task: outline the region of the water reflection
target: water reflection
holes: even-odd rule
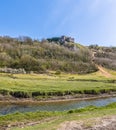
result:
[[[112,97],[114,98],[97,99],[94,100],[78,101],[65,102],[61,103],[62,102],[58,103],[59,102],[55,103],[56,102],[51,103],[47,103],[35,105],[2,105],[4,104],[0,105],[0,115],[5,115],[10,113],[19,112],[27,112],[42,111],[62,111],[67,110],[80,108],[85,107],[90,105],[99,106],[104,106],[110,103],[115,102],[116,102],[116,97]]]

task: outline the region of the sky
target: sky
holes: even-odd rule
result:
[[[116,0],[0,0],[0,36],[10,36],[12,37],[27,36],[31,37],[35,39],[40,39],[40,40],[44,38],[56,37],[64,35],[74,37],[76,42],[81,44],[86,45],[96,44],[106,46],[116,46]]]

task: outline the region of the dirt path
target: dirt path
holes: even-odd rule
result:
[[[95,64],[98,69],[102,75],[108,78],[112,77],[112,75],[105,70],[102,66]],[[95,57],[96,52],[93,52],[92,54],[92,58],[94,61]]]
[[[105,70],[102,66],[96,65],[102,75],[108,78],[112,77],[112,75]]]
[[[11,125],[10,123],[8,126],[4,127],[5,126],[1,127],[0,126],[0,130],[11,130],[12,128],[16,129],[14,128],[22,128],[20,129],[25,130],[25,127],[35,126],[36,125],[43,124],[47,122],[49,122],[49,123],[57,119],[57,117],[49,117],[51,118],[47,118],[39,121],[32,121],[27,123],[21,122],[15,124],[15,123]]]
[[[108,116],[100,118],[95,118],[89,119],[85,121],[68,121],[61,124],[57,130],[116,130],[116,115],[114,116]]]

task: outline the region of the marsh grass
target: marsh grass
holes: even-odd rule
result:
[[[109,78],[103,77],[102,79],[100,74],[99,76],[99,72],[94,73],[85,75],[67,74],[63,73],[59,75],[55,75],[53,72],[50,76],[50,74],[10,74],[1,73],[0,76],[0,94],[4,95],[10,95],[17,98],[30,98],[56,96],[74,95],[77,94],[91,94],[95,95],[100,94],[114,92],[116,91],[116,85],[115,83],[116,81],[114,77],[113,78]]]

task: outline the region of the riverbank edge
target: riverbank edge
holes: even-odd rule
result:
[[[45,103],[52,103],[57,102],[55,103],[65,102],[78,101],[87,100],[91,100],[105,98],[116,97],[116,93],[112,93],[114,94],[109,94],[95,95],[83,95],[82,97],[68,96],[69,95],[60,97],[56,96],[58,97],[56,97],[44,99],[36,100],[38,99],[28,98],[10,98],[6,97],[8,98],[5,97],[5,99],[3,96],[2,100],[0,97],[0,104],[13,104],[17,105],[30,104],[34,104],[32,105],[36,104],[34,105]]]

